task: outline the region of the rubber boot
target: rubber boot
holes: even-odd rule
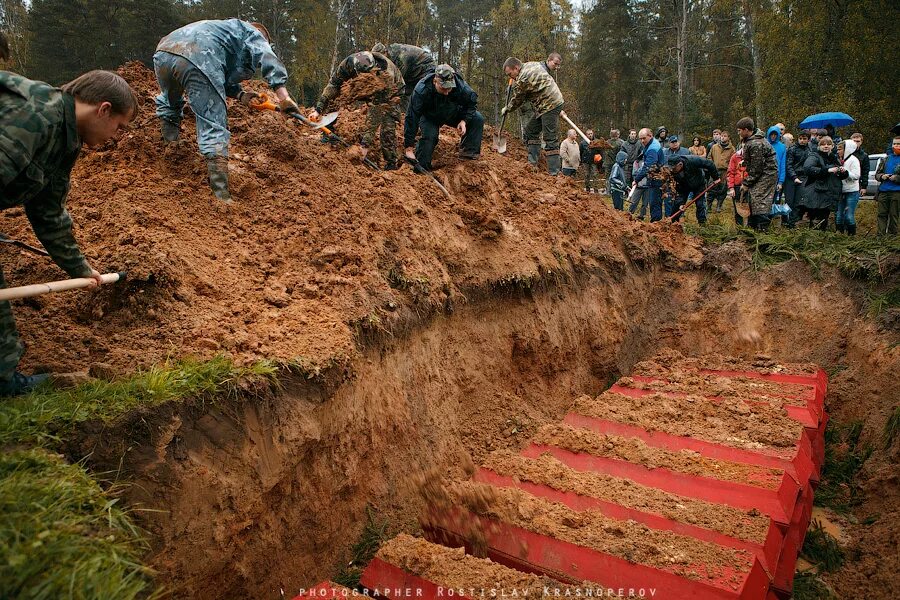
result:
[[[210,187],[215,196],[226,203],[231,203],[231,198],[228,183],[228,157],[220,156],[207,157],[207,164]]]
[[[854,222],[854,224],[847,224],[846,226],[847,234],[851,236],[855,236],[857,231],[857,226]]]
[[[845,232],[845,228],[844,224],[840,223],[839,223],[835,225],[836,231],[839,233],[843,233]]]
[[[31,391],[49,378],[49,374],[40,374],[28,376],[16,371],[10,380],[0,380],[0,397],[10,397],[25,394]]]
[[[180,136],[180,125],[172,122],[166,119],[160,119],[162,139],[167,143],[172,143],[177,141]]]
[[[553,176],[560,174],[562,162],[560,154],[549,154],[546,156],[548,168],[548,173]]]
[[[527,153],[528,151],[527,159],[529,164],[536,167],[539,161],[540,154],[541,148],[540,144],[527,144]]]

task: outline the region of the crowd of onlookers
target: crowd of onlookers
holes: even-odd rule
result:
[[[860,198],[866,195],[870,180],[870,159],[863,147],[863,135],[855,131],[846,141],[830,126],[820,129],[801,130],[795,135],[785,131],[785,125],[777,122],[763,134],[749,116],[738,121],[735,142],[727,130],[715,128],[706,144],[700,136],[692,136],[690,146],[683,146],[681,137],[670,134],[667,128],[629,130],[624,140],[617,129],[610,130],[607,147],[601,150],[578,138],[573,128],[560,146],[563,174],[574,178],[582,168],[586,191],[609,193],[615,209],[628,211],[642,220],[649,214],[651,223],[666,217],[681,218],[680,209],[695,198],[697,221],[705,224],[709,212],[722,212],[728,199],[737,224],[762,230],[767,229],[774,218],[780,217],[782,226],[790,229],[802,225],[822,230],[830,229],[832,212],[834,230],[853,236],[857,231],[856,210]],[[875,179],[879,186],[876,197],[879,233],[897,234],[900,217],[900,136],[894,136],[884,159],[879,161]],[[594,131],[589,129],[584,134],[594,141]]]

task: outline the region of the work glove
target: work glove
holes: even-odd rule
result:
[[[258,98],[259,94],[255,92],[251,91],[243,91],[239,93],[237,100],[246,107],[250,107],[254,99]]]
[[[282,112],[286,114],[299,113],[299,108],[297,104],[289,97],[279,102],[279,108]]]
[[[735,197],[735,190],[734,188],[730,188],[729,190],[728,188],[727,195],[728,197],[733,198]]]

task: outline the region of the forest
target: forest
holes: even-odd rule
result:
[[[890,23],[900,23],[900,2],[889,0],[601,0],[312,0],[0,0],[0,28],[9,36],[12,56],[7,69],[58,85],[94,67],[112,69],[132,59],[149,63],[159,38],[181,25],[199,19],[236,17],[261,22],[272,32],[274,48],[290,71],[290,92],[309,106],[344,56],[380,42],[404,42],[429,48],[439,61],[455,66],[480,95],[481,109],[490,122],[495,119],[506,90],[501,65],[507,56],[541,61],[552,51],[564,57],[558,78],[569,114],[606,136],[610,128],[665,126],[688,137],[697,134],[708,140],[713,127],[732,127],[740,116],[752,115],[762,127],[783,121],[791,131],[809,113],[837,110],[853,115],[872,152],[887,144],[888,129],[900,119],[900,76],[895,62],[900,44]]]

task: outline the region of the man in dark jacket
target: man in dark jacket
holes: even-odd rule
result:
[[[634,163],[641,154],[642,146],[638,141],[637,129],[630,129],[628,137],[623,143],[622,150],[626,152],[626,158],[624,170],[625,174],[626,187],[630,187],[632,183],[633,167]]]
[[[713,162],[707,159],[696,156],[673,155],[668,160],[668,164],[675,178],[677,195],[672,205],[672,214],[677,213],[686,202],[690,194],[698,195],[704,191],[708,185],[707,181],[712,182],[717,180],[719,176],[718,170]],[[707,219],[706,198],[701,198],[695,204],[698,223],[705,224]],[[679,220],[681,215],[672,220]]]
[[[798,134],[796,142],[787,151],[785,161],[785,169],[786,173],[784,189],[785,199],[791,210],[791,217],[784,225],[789,228],[793,228],[799,220],[803,218],[805,210],[799,201],[805,181],[804,164],[810,151],[809,144],[810,135],[808,130],[803,130]]]
[[[462,137],[460,145],[460,158],[475,159],[480,156],[484,119],[477,109],[478,96],[454,69],[445,63],[437,67],[434,72],[421,79],[414,89],[404,123],[404,145],[406,157],[417,160],[424,169],[431,170],[433,152],[438,142],[439,130],[444,125],[456,127]],[[422,134],[417,144],[416,135],[420,128]]]
[[[827,230],[830,213],[835,210],[842,194],[842,180],[848,178],[848,171],[844,169],[833,149],[835,145],[829,136],[819,136],[817,150],[809,153],[804,164],[804,171],[806,179],[802,196],[800,201],[809,217],[811,227],[824,231]]]
[[[859,181],[860,185],[860,197],[865,196],[870,174],[870,163],[869,156],[863,149],[862,145],[863,141],[862,133],[856,132],[851,135],[851,139],[857,144],[857,149],[853,155],[856,156],[860,163],[860,177]]]
[[[0,72],[0,205],[0,209],[22,207],[38,239],[58,266],[73,278],[91,278],[102,284],[101,275],[89,264],[73,236],[71,218],[65,206],[70,184],[70,173],[78,158],[83,145],[100,146],[119,134],[136,116],[138,109],[137,98],[127,83],[117,74],[106,71],[91,71],[58,89],[8,72]],[[25,393],[46,379],[46,375],[27,376],[16,370],[24,349],[18,335],[10,303],[4,300],[0,305],[0,396],[12,396]],[[0,269],[0,287],[6,286]]]
[[[613,166],[616,161],[616,157],[623,144],[623,141],[620,136],[620,131],[617,129],[610,129],[610,135],[607,141],[609,143],[610,147],[603,152],[603,166],[607,181],[608,180]]]
[[[778,178],[778,166],[775,151],[761,130],[757,129],[752,118],[744,117],[737,122],[737,128],[743,143],[743,161],[746,168],[747,174],[742,183],[741,191],[745,196],[749,195],[751,214],[748,220],[748,226],[761,231],[767,230],[770,223],[770,212]]]

